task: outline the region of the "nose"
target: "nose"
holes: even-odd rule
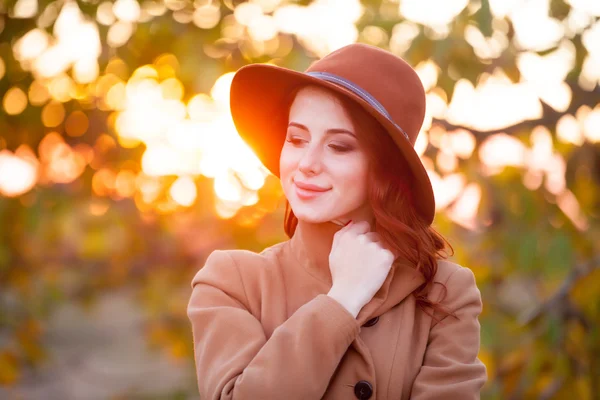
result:
[[[311,174],[317,174],[321,172],[322,166],[322,156],[319,147],[315,145],[316,146],[309,146],[305,147],[304,151],[301,158],[299,162],[298,169],[303,173],[308,175]]]

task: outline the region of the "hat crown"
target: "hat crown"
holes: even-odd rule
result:
[[[411,66],[401,58],[387,51],[374,46],[359,43],[345,46],[312,63],[304,72],[323,72],[336,75],[350,82],[367,92],[381,104],[389,114],[392,121],[399,125],[407,134],[410,142],[414,145],[425,115],[425,92],[419,76]]]

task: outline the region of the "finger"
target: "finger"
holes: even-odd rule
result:
[[[334,233],[333,240],[333,245],[336,246],[338,241],[340,240],[339,238],[344,235],[353,224],[353,220],[349,220],[343,227],[336,232]]]
[[[350,231],[353,229],[354,225],[358,224],[361,222],[356,222],[352,220],[349,220],[343,227],[334,234],[334,238],[336,236],[341,236],[346,234],[346,232]]]
[[[351,232],[357,235],[359,234],[363,234],[371,231],[370,226],[370,224],[366,221],[358,221],[354,222],[354,221],[351,223],[346,227],[348,232]]]
[[[376,242],[380,242],[381,240],[381,239],[380,235],[376,232],[368,232],[363,234],[369,240],[367,241]]]
[[[388,251],[386,251],[383,256],[386,261],[386,263],[393,264],[395,260],[395,257],[392,252]]]
[[[400,255],[400,253],[394,248],[387,246],[383,247],[390,252],[393,258],[393,260],[396,260]]]
[[[340,236],[347,232],[353,224],[353,220],[349,220],[343,227],[336,232],[334,234],[334,240],[335,242],[335,238]]]

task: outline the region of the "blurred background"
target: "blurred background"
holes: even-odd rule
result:
[[[278,180],[266,171],[236,133],[228,110],[228,91],[234,71],[246,64],[260,61],[303,71],[312,61],[344,45],[356,42],[374,44],[405,58],[417,70],[426,89],[428,112],[416,147],[432,178],[437,202],[436,228],[455,246],[454,261],[473,270],[483,297],[481,358],[490,374],[481,399],[600,399],[600,2],[596,0],[303,0],[115,0],[0,0],[0,399],[197,399],[191,330],[186,314],[191,279],[214,248],[243,248],[258,251],[286,238],[283,231],[284,200]]]

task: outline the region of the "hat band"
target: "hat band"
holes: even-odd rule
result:
[[[328,82],[334,83],[349,90],[367,102],[394,124],[407,139],[410,140],[405,131],[397,124],[393,121],[390,115],[381,103],[380,103],[369,93],[365,90],[354,83],[344,78],[337,75],[326,72],[313,71],[309,72],[306,72],[306,74]]]

